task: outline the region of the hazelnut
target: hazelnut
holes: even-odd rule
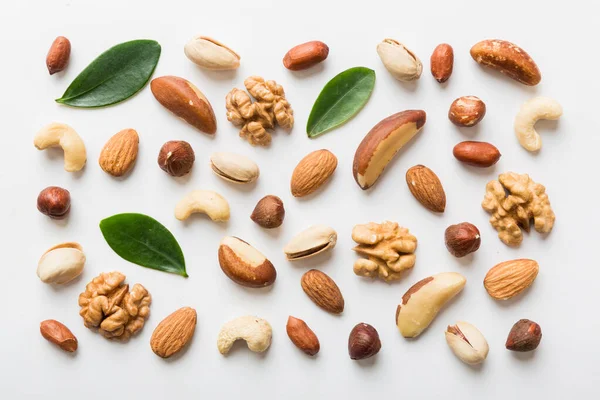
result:
[[[485,103],[476,96],[464,96],[455,100],[451,105],[448,113],[448,117],[452,123],[458,126],[469,127],[473,126],[480,122],[484,118],[486,111]]]
[[[285,215],[285,211],[283,203],[279,197],[272,195],[267,195],[260,200],[255,207],[250,217],[253,221],[262,227],[268,229],[276,228],[282,225]]]
[[[513,326],[509,334],[505,345],[508,350],[520,352],[525,352],[535,350],[538,346],[542,337],[541,327],[536,323],[527,319],[522,319],[513,325]]]
[[[365,323],[359,323],[354,327],[349,336],[348,347],[350,358],[354,360],[359,360],[368,358],[378,353],[381,347],[381,344],[378,332],[373,326]]]
[[[37,207],[40,212],[54,219],[62,219],[66,217],[70,210],[71,199],[69,191],[60,187],[54,186],[50,186],[41,191],[37,199]]]
[[[445,240],[446,246],[449,252],[456,257],[459,258],[463,257],[479,249],[481,242],[480,233],[477,227],[472,224],[467,222],[464,222],[459,224],[449,226],[445,232]]]
[[[183,176],[190,172],[195,160],[195,154],[190,144],[184,141],[167,141],[162,147],[159,153],[158,162],[160,168],[172,176],[179,177]]]

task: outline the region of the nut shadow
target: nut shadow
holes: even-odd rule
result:
[[[198,65],[196,69],[201,76],[202,76],[201,80],[216,81],[230,81],[236,79],[238,74],[238,69],[230,70],[215,71],[211,70],[205,69],[199,66]]]
[[[495,80],[499,80],[505,82],[515,88],[518,88],[527,92],[533,95],[537,94],[537,86],[530,86],[523,84],[496,70],[490,67],[480,66],[480,70],[491,78]]]
[[[263,352],[252,352],[248,347],[246,341],[242,339],[237,339],[233,344],[228,353],[221,355],[227,358],[232,357],[236,357],[240,354],[242,354],[238,356],[243,356],[244,352],[252,353],[250,355],[254,356],[260,360],[263,360],[267,358],[270,351],[272,345],[272,341],[268,349]]]
[[[324,61],[321,62],[309,68],[302,70],[297,71],[293,71],[289,70],[295,78],[304,79],[320,73],[325,69]]]
[[[481,122],[475,125],[470,127],[458,126],[450,122],[450,124],[458,130],[462,136],[465,136],[471,139],[481,135],[480,133],[482,129],[482,125],[481,125],[483,121],[481,121]]]

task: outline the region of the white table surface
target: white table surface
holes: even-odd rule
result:
[[[597,398],[600,371],[597,244],[598,208],[598,83],[597,20],[587,1],[554,4],[544,1],[329,2],[325,1],[127,1],[41,0],[4,2],[0,27],[0,103],[3,145],[0,181],[3,217],[0,343],[0,385],[3,398],[122,399],[202,398],[287,399],[324,398],[429,398],[492,399]],[[174,117],[154,99],[149,88],[120,105],[96,110],[72,109],[53,102],[89,62],[114,44],[138,38],[156,39],[162,46],[162,55],[154,76],[179,75],[195,83],[211,101],[218,119],[218,133],[212,139]],[[486,183],[504,171],[527,173],[546,187],[557,218],[553,232],[545,238],[534,232],[526,236],[520,249],[510,249],[500,242],[480,205]],[[126,344],[111,342],[83,326],[76,299],[87,282],[102,271],[125,272],[129,283],[141,282],[153,295],[150,318],[139,335]],[[97,225],[101,219],[120,212],[139,212],[153,216],[171,230],[184,250],[189,279],[143,268],[120,259],[106,244]],[[297,118],[292,134],[276,131],[270,148],[251,148],[225,118],[224,95],[254,73],[282,84]],[[390,284],[355,276],[351,267],[356,258],[350,234],[355,223],[398,221],[418,237],[417,264],[401,281]],[[397,156],[373,190],[361,191],[352,178],[351,167],[356,146],[375,123],[394,112],[414,108],[427,110],[427,122],[422,132]],[[307,139],[304,129],[311,107],[324,84],[341,70],[362,65],[376,70],[376,87],[366,107],[350,123],[314,140]],[[393,321],[402,294],[417,280],[442,271],[459,271],[469,280],[462,294],[446,308],[417,340],[402,339]],[[247,240],[269,257],[279,272],[274,287],[264,290],[247,289],[234,284],[219,270],[217,247],[223,235],[235,235]],[[504,38],[524,47],[537,62],[544,76],[540,85],[530,88],[478,66],[469,55],[470,46],[485,38]],[[528,291],[512,301],[497,302],[486,294],[481,281],[491,266],[512,258],[536,258],[541,273]],[[539,123],[544,145],[537,156],[519,147],[512,130],[514,116],[523,102],[536,95],[552,96],[563,105],[564,114],[558,123]],[[216,337],[223,322],[248,313],[268,319],[274,328],[272,347],[263,356],[249,352],[241,343],[225,358],[216,350]],[[148,343],[154,327],[168,314],[184,305],[198,309],[198,325],[192,342],[182,355],[165,361],[153,354]],[[79,241],[88,257],[81,279],[57,288],[40,282],[35,273],[38,258],[49,247],[62,241]],[[68,123],[80,133],[88,149],[88,164],[80,174],[64,172],[61,151],[37,151],[31,142],[36,131],[53,120]],[[321,148],[331,149],[340,162],[332,180],[316,195],[300,200],[290,196],[289,181],[294,166],[306,153]],[[96,160],[105,141],[120,129],[132,127],[140,133],[140,152],[132,175],[115,180],[100,169]],[[183,55],[183,45],[195,34],[213,36],[241,54],[241,68],[233,73],[205,72],[194,65]],[[185,193],[194,189],[216,190],[229,200],[233,216],[227,224],[216,224],[201,216],[182,224],[173,217],[174,206]],[[285,260],[282,247],[296,233],[314,223],[330,224],[340,236],[333,252],[294,265]],[[491,354],[481,367],[473,368],[461,363],[445,344],[444,329],[458,320],[469,320],[486,335]],[[422,78],[414,84],[399,83],[384,69],[374,48],[386,36],[405,42],[425,63]],[[415,201],[405,183],[405,170],[416,164],[426,164],[439,175],[448,197],[444,215],[433,215]],[[332,316],[316,307],[300,289],[300,276],[310,268],[320,268],[337,281],[347,305],[342,316]],[[235,151],[252,157],[260,166],[262,175],[255,186],[237,187],[214,176],[207,163],[213,151]],[[190,141],[197,155],[192,175],[176,180],[159,169],[155,159],[163,142],[176,139]],[[313,39],[325,41],[331,49],[327,62],[305,72],[293,73],[282,67],[281,58],[291,46]],[[460,261],[445,250],[443,236],[446,226],[468,220],[479,227],[483,239],[480,251]],[[503,156],[493,169],[464,167],[452,157],[452,146],[463,140],[492,141]],[[354,324],[365,321],[377,327],[383,346],[377,357],[361,362],[349,360],[346,338]],[[512,324],[523,317],[540,323],[544,335],[538,351],[520,355],[505,350],[504,342]],[[477,95],[487,103],[487,115],[476,128],[458,129],[445,116],[452,100],[463,95]],[[72,194],[72,211],[67,221],[55,222],[36,211],[36,194],[49,184],[67,188]],[[286,219],[281,229],[265,231],[248,218],[256,202],[266,194],[279,195],[285,203]],[[322,351],[313,359],[293,347],[284,330],[288,314],[304,319],[319,336]],[[75,355],[65,354],[39,336],[39,322],[51,318],[64,322],[79,339],[79,349]],[[429,74],[429,57],[435,45],[447,41],[455,50],[455,70],[447,85],[439,85]],[[60,34],[72,40],[72,59],[66,72],[48,77],[44,60],[50,44]]]

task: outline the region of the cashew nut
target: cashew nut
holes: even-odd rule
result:
[[[219,333],[217,343],[218,350],[222,354],[228,354],[235,341],[242,339],[246,341],[249,349],[254,352],[263,352],[267,350],[271,344],[272,332],[271,326],[266,320],[252,316],[243,316],[235,319],[224,324]]]
[[[531,152],[538,151],[542,146],[542,141],[540,136],[534,128],[535,123],[540,119],[553,120],[557,120],[562,114],[562,107],[556,100],[546,97],[536,97],[524,103],[516,116],[514,126],[515,132],[520,144],[527,150]]]
[[[75,172],[81,170],[84,166],[86,162],[86,148],[81,138],[73,128],[65,124],[59,123],[51,123],[40,130],[36,135],[34,139],[34,144],[40,151],[50,147],[60,146],[64,152],[64,169],[69,172]]]
[[[59,244],[47,250],[42,256],[38,263],[37,275],[43,282],[48,283],[64,284],[72,280],[81,274],[85,264],[86,258],[79,243],[69,242]]]
[[[186,220],[192,213],[204,213],[214,221],[227,221],[230,217],[230,208],[226,199],[216,192],[201,190],[194,190],[187,195],[175,206],[175,217],[179,220]]]

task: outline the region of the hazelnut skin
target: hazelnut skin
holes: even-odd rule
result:
[[[463,257],[479,249],[481,242],[480,232],[476,226],[468,222],[464,222],[459,224],[449,226],[445,232],[445,243],[448,250],[451,254],[458,258]]]
[[[513,326],[507,338],[505,346],[508,350],[520,352],[528,352],[536,349],[541,341],[542,335],[541,327],[536,323],[527,319],[522,319],[513,325]]]
[[[184,141],[167,141],[162,147],[159,152],[158,161],[160,168],[172,176],[177,177],[183,176],[190,172],[195,160],[195,154],[190,144]]]
[[[253,211],[250,218],[261,227],[268,229],[276,228],[282,225],[285,215],[285,211],[283,203],[279,197],[272,195],[267,195],[258,202]]]
[[[451,122],[458,126],[467,127],[472,127],[481,121],[484,117],[486,113],[486,107],[484,102],[476,96],[464,96],[455,100],[451,105],[448,114],[448,116]]]
[[[37,209],[43,214],[55,219],[62,219],[66,217],[70,210],[71,200],[69,191],[60,187],[54,186],[50,186],[41,191],[37,199]]]
[[[354,327],[349,336],[348,345],[348,351],[351,359],[356,360],[362,360],[376,355],[381,350],[381,342],[377,330],[371,325],[364,323],[359,323]]]

